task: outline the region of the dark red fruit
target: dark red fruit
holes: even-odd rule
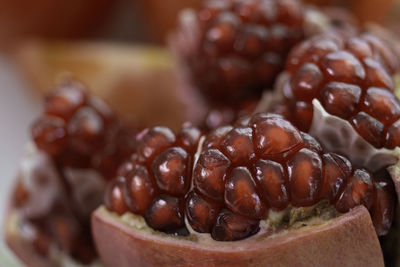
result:
[[[320,156],[315,152],[308,149],[303,148],[293,156],[293,158],[289,160],[287,164],[288,168],[289,188],[291,196],[291,203],[296,206],[306,206],[313,205],[316,201],[318,196],[322,181],[322,162]]]
[[[268,88],[283,67],[286,56],[291,48],[304,37],[303,22],[304,11],[301,2],[296,0],[279,1],[273,0],[265,2],[256,0],[244,1],[226,0],[228,1],[206,1],[201,9],[197,11],[196,17],[200,31],[194,44],[193,39],[186,39],[185,31],[180,32],[183,38],[183,42],[190,42],[193,46],[189,51],[183,55],[184,61],[190,71],[192,81],[207,97],[214,101],[224,100],[234,103],[242,97],[252,95],[259,95],[264,88]]]
[[[335,206],[338,211],[343,213],[347,212],[351,209],[361,204],[370,209],[373,203],[374,195],[374,185],[372,179],[371,174],[365,170],[361,169],[356,169],[353,174],[348,180],[348,182],[343,192],[336,203]]]
[[[152,201],[156,195],[156,191],[154,187],[149,174],[146,167],[139,165],[134,165],[130,171],[123,176],[126,184],[124,187],[124,197],[125,202],[131,211],[137,214],[144,215],[145,211],[148,206]]]
[[[214,149],[206,149],[200,156],[194,170],[193,177],[194,183],[196,187],[200,192],[206,196],[215,200],[220,201],[223,199],[223,195],[225,188],[225,182],[227,174],[228,169],[230,166],[230,160],[218,150]]]
[[[254,116],[250,122],[254,130],[254,140],[255,150],[258,156],[263,157],[284,157],[293,152],[297,148],[301,145],[302,139],[300,132],[290,123],[282,118],[278,117],[266,117],[262,114]]]
[[[74,113],[81,107],[84,106],[87,100],[87,96],[84,87],[80,83],[70,81],[64,84],[48,95],[45,100],[45,112],[50,115],[60,117],[68,121]]]
[[[395,194],[394,190],[394,186],[389,174],[385,171],[375,175],[375,181],[374,179],[375,187],[375,193],[374,200],[372,206],[372,210],[371,217],[378,235],[386,235],[390,228],[393,220],[394,212]]]
[[[399,120],[393,124],[389,127],[387,131],[385,143],[385,147],[390,148],[388,149],[393,149],[400,146],[400,120]]]
[[[32,136],[38,148],[46,152],[51,155],[56,155],[60,153],[65,147],[67,143],[67,134],[66,125],[64,120],[60,118],[52,116],[45,116],[40,118],[33,124],[31,128]]]
[[[152,164],[152,171],[156,182],[159,189],[164,192],[171,195],[176,196],[184,196],[188,189],[190,181],[189,172],[190,165],[189,162],[189,156],[187,152],[183,149],[178,147],[173,147],[164,151],[155,158]]]
[[[184,214],[182,211],[182,205],[181,201],[177,198],[166,195],[158,195],[149,206],[146,211],[144,217],[146,221],[149,226],[156,230],[165,231],[172,231],[181,228],[184,224]]]
[[[186,204],[186,214],[188,221],[193,229],[198,232],[205,233],[210,233],[215,222],[219,211],[219,206],[212,201],[208,201],[203,197],[199,194],[192,190],[187,197]]]
[[[150,129],[146,129],[138,135],[138,141],[139,139],[137,151],[139,158],[139,160],[146,163],[153,159],[155,155],[171,145],[176,141],[175,136],[172,131],[168,128],[164,127],[155,127]]]
[[[251,176],[250,172],[247,168],[243,167],[237,167],[232,170],[229,176],[226,181],[225,186],[225,202],[228,208],[236,213],[240,214],[247,217],[258,219],[262,219],[264,215],[265,211],[265,207],[260,198],[257,192],[257,187]]]
[[[274,209],[281,210],[287,207],[289,201],[287,189],[287,180],[286,175],[284,169],[281,164],[273,161],[259,159],[254,165],[254,176],[259,186],[264,197],[267,201],[267,205]]]
[[[196,138],[202,141],[198,149],[188,148],[188,151],[179,146],[179,140],[160,150],[158,142],[153,143],[157,150],[146,163],[141,163],[137,152],[132,156],[130,161],[120,167],[118,173],[127,180],[124,188],[131,190],[123,194],[130,211],[142,216],[144,209],[146,221],[154,229],[169,233],[181,234],[178,229],[185,229],[183,223],[185,217],[193,230],[204,233],[210,233],[213,239],[223,241],[232,241],[246,238],[258,232],[260,220],[268,218],[269,209],[279,211],[287,208],[312,206],[326,199],[340,212],[346,212],[358,205],[363,205],[371,211],[375,208],[376,226],[386,229],[393,219],[383,213],[393,209],[395,204],[388,200],[394,198],[394,192],[378,187],[373,180],[373,175],[363,169],[354,168],[346,158],[334,153],[326,153],[317,140],[305,133],[301,132],[289,122],[278,115],[261,113],[243,119],[234,126],[226,126],[215,129],[204,137]],[[141,205],[140,209],[132,205],[136,202]],[[139,137],[143,140],[154,140],[143,137]],[[149,134],[153,130],[147,130],[144,134]]]
[[[287,61],[286,71],[277,80],[275,87],[282,94],[283,100],[281,104],[275,104],[274,111],[278,111],[303,131],[308,132],[313,122],[313,100],[317,98],[325,110],[330,114],[349,121],[362,137],[378,149],[383,146],[393,149],[394,143],[386,145],[386,133],[391,125],[400,118],[400,102],[394,93],[394,74],[400,67],[400,59],[391,46],[372,34],[360,34],[349,32],[328,32],[308,39],[296,46],[291,52]]]
[[[329,83],[322,89],[320,97],[321,104],[325,107],[326,111],[333,115],[346,119],[350,117],[355,111],[358,105],[360,99],[361,93],[361,88],[357,86],[351,84],[336,82]]]
[[[320,193],[321,198],[326,198],[332,202],[336,200],[339,194],[347,183],[348,178],[352,171],[350,162],[345,158],[336,154],[331,153],[327,154],[323,154],[322,159],[323,163],[323,167],[321,189]]]
[[[212,230],[211,234],[212,238],[218,241],[231,241],[240,240],[252,235],[259,231],[259,222],[257,221],[251,220],[231,212],[227,210],[222,210],[218,215],[217,220]]]
[[[118,178],[114,180],[109,183],[106,190],[104,203],[107,208],[121,215],[128,211],[128,207],[125,203],[124,194],[125,179],[122,177],[118,177]]]
[[[354,128],[358,133],[361,136],[367,141],[377,148],[382,147],[381,138],[383,134],[384,130],[384,125],[380,122],[371,116],[365,113],[366,112],[361,112],[356,115],[352,117],[350,121]]]

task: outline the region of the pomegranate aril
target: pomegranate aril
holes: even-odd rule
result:
[[[222,126],[220,127],[219,127],[207,134],[206,138],[203,145],[203,148],[215,148],[219,149],[220,147],[220,145],[223,139],[233,128],[232,126]]]
[[[361,63],[355,56],[348,52],[344,51],[339,51],[328,54],[324,57],[321,62],[321,68],[326,74],[328,79],[336,81],[354,84],[363,81],[366,75],[365,71]]]
[[[73,150],[86,155],[91,154],[99,150],[103,147],[104,143],[104,124],[102,119],[95,110],[89,107],[83,107],[77,111],[71,119],[68,125],[68,133],[70,136],[70,144]]]
[[[240,240],[248,237],[255,234],[259,231],[259,222],[244,217],[227,210],[222,210],[218,215],[216,222],[212,230],[211,236],[214,240],[221,241],[231,241]]]
[[[230,131],[225,137],[220,145],[222,151],[233,163],[237,164],[245,162],[250,160],[255,157],[253,147],[252,138],[253,134],[252,133],[252,129],[249,127],[238,127],[240,128],[235,128]]]
[[[181,130],[177,136],[177,145],[180,146],[190,153],[194,153],[197,149],[197,145],[201,136],[201,131],[196,127],[194,127],[190,125],[185,125]]]
[[[184,215],[182,211],[183,204],[181,200],[177,198],[166,195],[158,195],[153,201],[147,209],[144,216],[147,224],[152,228],[156,230],[167,232],[177,230],[183,226],[184,226]]]
[[[159,189],[165,193],[175,196],[184,196],[188,189],[190,181],[189,172],[190,168],[189,161],[190,158],[187,152],[183,149],[179,147],[173,147],[164,151],[155,158],[152,164],[152,172],[154,176],[156,182]]]
[[[225,201],[226,206],[234,212],[242,215],[246,217],[257,219],[262,219],[265,214],[266,208],[262,202],[260,197],[257,192],[257,187],[254,181],[250,172],[247,168],[243,167],[237,167],[232,170],[230,174],[227,178],[225,185],[225,191],[224,195]]]
[[[361,89],[359,86],[345,83],[337,82],[330,82],[322,89],[321,94],[319,98],[326,111],[333,115],[346,119],[353,115],[358,105],[361,95]]]
[[[380,173],[374,175],[375,194],[372,206],[371,217],[378,235],[386,235],[389,231],[394,217],[395,199],[395,192],[393,183],[389,174],[385,170]]]
[[[287,207],[289,203],[287,188],[287,178],[282,165],[276,162],[268,160],[264,160],[260,159],[254,165],[254,177],[260,188],[260,192],[262,192],[262,199],[265,199],[267,201],[266,205],[270,206],[272,209],[281,210]]]
[[[106,189],[104,202],[107,209],[111,210],[121,215],[128,211],[129,210],[125,202],[124,194],[125,178],[121,177],[118,177],[109,183]]]
[[[251,58],[255,58],[262,53],[269,34],[267,30],[263,26],[252,25],[250,26],[246,26],[239,34],[235,41],[234,46],[235,51],[243,56]]]
[[[364,112],[360,112],[355,116],[350,119],[350,122],[358,133],[361,136],[368,142],[372,144],[374,146],[378,148],[382,147],[382,138],[384,131],[384,125],[379,121]]]
[[[373,202],[374,192],[374,186],[371,175],[369,172],[363,169],[356,169],[351,177],[349,178],[344,190],[338,199],[335,204],[336,209],[340,212],[345,213],[356,206],[360,205],[364,205],[367,209],[371,208]]]
[[[53,92],[48,95],[45,100],[45,110],[46,114],[55,116],[60,117],[68,121],[71,117],[79,108],[84,106],[86,102],[86,95],[81,84],[74,82],[68,82]]]
[[[400,118],[400,105],[399,101],[395,95],[391,92],[382,88],[378,88],[372,87],[368,89],[364,98],[363,107],[363,111],[375,117],[381,122],[386,125],[390,124]]]
[[[131,170],[126,173],[125,179],[125,183],[124,192],[125,202],[131,211],[137,214],[143,215],[147,208],[154,198],[156,194],[156,189],[155,189],[150,176],[146,167],[139,165],[133,165]]]
[[[292,152],[302,144],[302,138],[300,132],[292,124],[280,117],[274,116],[266,116],[262,114],[253,116],[250,123],[254,131],[253,135],[254,145],[257,155],[263,158],[274,157],[272,158],[278,157],[283,158]]]
[[[322,180],[320,194],[320,199],[327,199],[332,202],[334,201],[347,183],[347,179],[351,173],[351,168],[350,170],[342,168],[348,165],[343,162],[348,160],[336,154],[324,154],[322,157],[323,167],[322,176]],[[342,164],[339,163],[342,162]]]
[[[322,162],[320,156],[315,152],[305,148],[303,148],[292,157],[287,163],[289,183],[289,189],[291,196],[291,203],[295,206],[309,206],[315,204],[321,187],[322,179]]]
[[[219,211],[219,206],[211,201],[207,201],[204,197],[192,190],[188,195],[186,201],[186,216],[191,226],[195,231],[203,233],[210,233],[215,222]]]
[[[55,156],[59,154],[67,145],[67,132],[66,125],[64,120],[60,118],[52,116],[43,116],[34,122],[31,128],[31,133],[37,147],[50,155]]]
[[[386,88],[393,92],[394,88],[394,82],[392,78],[384,67],[379,61],[369,58],[365,58],[364,61],[366,71],[368,79],[366,79],[366,86],[369,87],[377,87]]]
[[[225,182],[228,168],[229,168],[231,163],[229,159],[218,150],[214,149],[208,149],[202,152],[194,169],[193,177],[195,186],[202,194],[212,199],[219,201],[223,200],[223,195],[225,188]]]
[[[105,128],[110,127],[114,124],[117,120],[115,115],[111,109],[104,101],[99,98],[95,97],[90,97],[88,101],[88,106],[94,109],[98,115],[102,118],[103,122],[104,122]]]
[[[302,101],[309,101],[317,96],[319,90],[324,78],[322,73],[317,65],[310,63],[306,63],[300,67],[296,73],[292,78],[291,82],[291,86],[294,96],[298,99]]]
[[[362,38],[358,37],[352,37],[354,38],[350,38],[346,43],[346,46],[347,50],[354,54],[357,58],[369,58],[373,57],[373,52],[370,45],[364,40]]]
[[[301,132],[301,136],[302,136],[305,148],[307,148],[320,154],[324,151],[323,150],[321,146],[317,140],[315,138],[308,134],[303,132]]]
[[[301,131],[305,131],[306,132],[310,129],[313,118],[313,104],[300,101],[296,103],[296,104],[292,114],[293,118],[293,121],[295,121],[297,126]]]
[[[204,43],[206,49],[211,49],[207,46],[211,46],[216,49],[215,53],[220,52],[224,53],[229,51],[232,49],[236,34],[237,26],[240,20],[236,16],[234,13],[228,11],[219,14],[216,19],[216,23],[205,33],[205,45]]]
[[[138,134],[138,142],[137,153],[141,162],[147,163],[155,157],[157,153],[162,151],[173,144],[175,141],[175,136],[173,132],[169,128],[163,127],[155,127],[153,128],[144,130],[144,131]]]
[[[400,120],[398,120],[388,128],[385,140],[385,147],[391,149],[393,149],[400,146]]]

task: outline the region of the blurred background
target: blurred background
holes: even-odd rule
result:
[[[183,8],[195,7],[201,4],[202,0],[73,0],[65,1],[43,0],[30,1],[26,0],[0,0],[0,76],[0,195],[1,199],[0,218],[2,223],[9,193],[28,139],[28,127],[40,110],[40,95],[51,88],[60,76],[73,75],[87,84],[98,95],[106,99],[118,112],[123,113],[129,119],[142,119],[151,121],[155,115],[159,121],[165,121],[171,118],[180,117],[179,113],[164,114],[157,112],[156,101],[147,110],[131,104],[130,98],[126,99],[125,95],[147,99],[143,104],[148,105],[154,95],[144,93],[162,88],[174,88],[176,82],[174,77],[171,57],[166,47],[168,33],[174,28],[178,11]],[[310,3],[321,5],[334,5],[355,13],[360,22],[375,22],[387,25],[395,31],[399,31],[397,18],[400,5],[400,0],[311,0]],[[0,249],[0,266],[13,266],[18,264],[1,242]],[[159,90],[162,101],[167,97]],[[180,105],[170,100],[170,106]]]

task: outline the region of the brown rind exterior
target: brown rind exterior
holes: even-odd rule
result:
[[[384,266],[382,251],[369,214],[365,207],[360,206],[345,214],[320,225],[284,231],[267,236],[260,234],[242,241],[232,242],[219,242],[211,240],[205,243],[158,235],[152,235],[141,232],[121,222],[112,215],[103,207],[98,208],[92,216],[92,230],[99,255],[105,266],[231,266],[350,266]]]

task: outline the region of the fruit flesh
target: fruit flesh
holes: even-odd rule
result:
[[[372,202],[379,201],[373,205],[385,208],[375,208],[374,221],[378,221],[384,217],[383,213],[391,215],[394,208],[393,193],[387,190],[379,190],[379,196],[375,194],[374,175],[366,170],[353,167],[347,159],[334,153],[325,153],[317,141],[310,136],[301,132],[289,122],[278,115],[261,113],[252,116],[246,124],[218,128],[206,135],[198,145],[200,150],[194,155],[195,148],[187,154],[190,161],[177,161],[173,154],[182,148],[176,147],[176,140],[168,130],[158,131],[158,135],[154,135],[155,128],[146,130],[141,138],[142,143],[138,152],[148,151],[151,156],[145,157],[135,154],[131,157],[130,164],[143,168],[147,168],[150,181],[149,185],[155,193],[145,203],[154,202],[146,208],[145,214],[146,222],[156,230],[167,232],[184,226],[179,218],[187,217],[190,227],[203,233],[210,233],[214,239],[222,241],[241,240],[257,233],[259,221],[268,218],[269,211],[279,211],[289,207],[310,207],[327,198],[339,212],[345,213],[359,205],[363,205],[372,212]],[[147,190],[131,191],[125,198],[129,204]],[[167,174],[162,185],[157,181],[161,167]],[[155,218],[161,218],[165,222],[176,222],[174,229],[159,223],[160,219]],[[112,202],[113,194],[106,194],[105,198],[108,203]],[[163,184],[175,184],[174,188],[166,188]],[[377,234],[383,235],[387,232],[381,228]],[[159,197],[165,198],[172,201],[162,201],[162,206]],[[144,208],[140,213],[131,209],[135,214],[143,215]],[[169,160],[159,162],[158,157]],[[166,207],[158,212],[156,207]],[[167,135],[171,141],[166,145]],[[150,138],[159,142],[148,142]],[[121,174],[126,179],[127,175]],[[181,188],[182,192],[176,193]],[[381,222],[376,225],[386,224]]]

